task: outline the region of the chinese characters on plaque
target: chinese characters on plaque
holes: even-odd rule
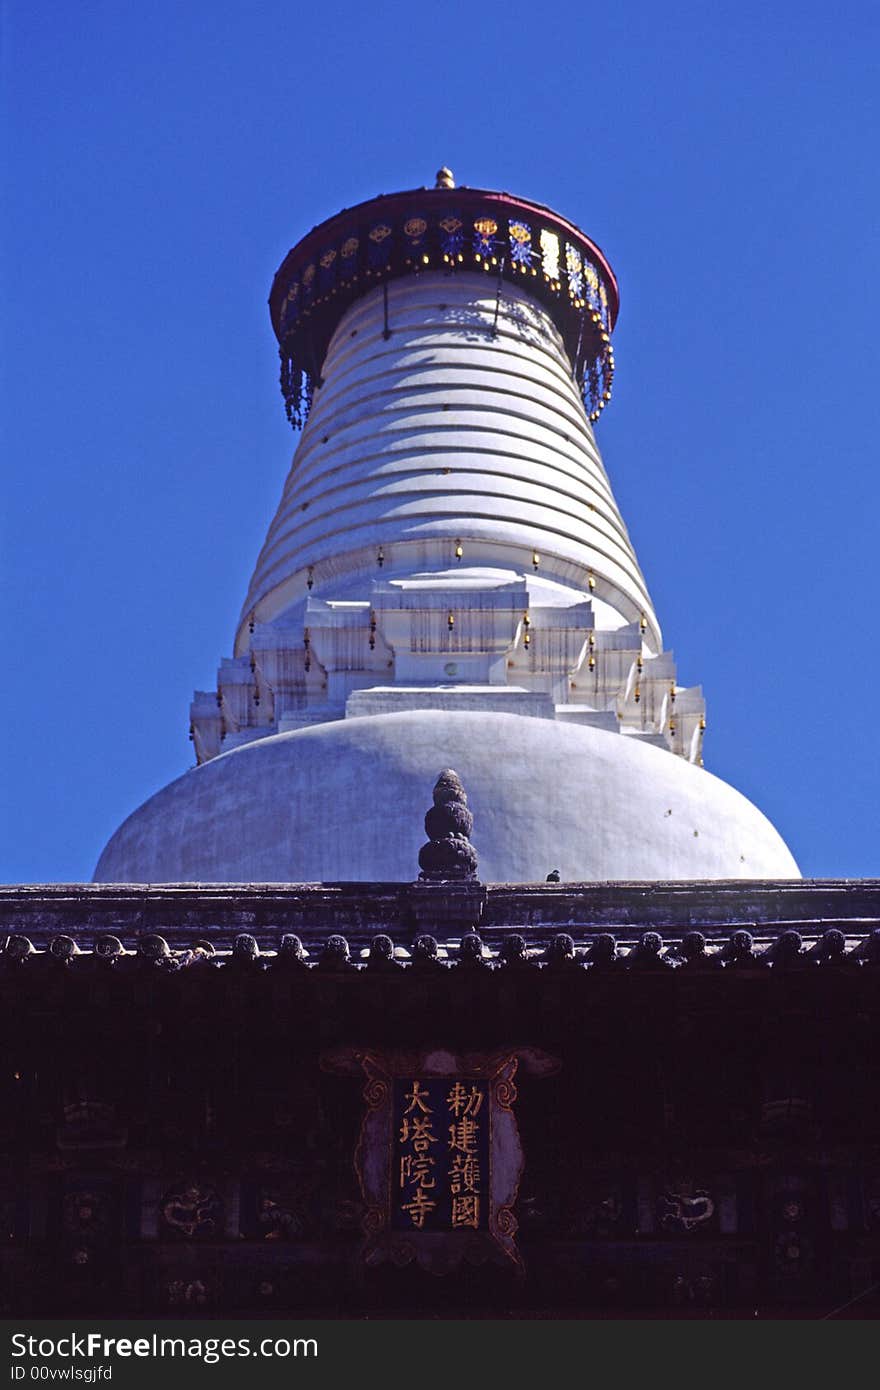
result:
[[[514,1210],[525,1160],[514,1111],[519,1070],[536,1079],[554,1074],[560,1063],[529,1044],[466,1054],[437,1046],[420,1050],[371,1049],[350,1045],[322,1055],[321,1064],[325,1071],[362,1077],[365,1107],[354,1156],[364,1207],[359,1259],[369,1267],[389,1259],[400,1267],[412,1260],[435,1274],[449,1273],[464,1261],[482,1263],[487,1259],[524,1269],[516,1243],[517,1218]]]
[[[489,1167],[489,1100],[487,1080],[448,1077],[394,1078],[393,1087],[392,1227],[425,1231],[486,1230],[488,1223]]]

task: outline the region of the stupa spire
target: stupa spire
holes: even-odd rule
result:
[[[440,698],[411,692],[431,686],[486,686],[482,705],[595,724],[659,743],[693,762],[701,759],[704,708],[700,689],[682,690],[597,445],[592,424],[609,399],[614,366],[611,333],[619,307],[616,280],[604,254],[584,233],[548,208],[508,194],[460,188],[444,165],[433,188],[383,196],[339,214],[309,233],[286,257],[274,281],[269,304],[282,358],[282,386],[291,418],[308,417],[242,609],[233,656],[220,667],[217,693],[197,694],[191,715],[198,760],[273,731]]]

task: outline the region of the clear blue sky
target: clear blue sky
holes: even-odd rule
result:
[[[878,726],[878,435],[880,8],[874,3],[646,3],[543,5],[268,3],[6,0],[1,9],[6,221],[2,251],[4,526],[3,597],[4,826],[0,832],[0,880],[86,881],[110,832],[143,799],[191,765],[187,710],[193,688],[211,688],[282,485],[294,441],[283,414],[266,295],[282,255],[314,222],[372,194],[429,183],[442,162],[468,185],[506,189],[553,205],[604,247],[622,285],[614,400],[599,425],[599,441],[683,684],[703,683],[708,703],[706,766],[742,790],[775,821],[808,877],[880,875]]]

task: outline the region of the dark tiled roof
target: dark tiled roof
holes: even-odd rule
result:
[[[186,968],[316,971],[332,970],[368,974],[427,970],[548,971],[703,971],[860,968],[880,963],[880,883],[871,879],[767,882],[517,885],[448,884],[202,885],[68,885],[0,888],[0,963],[5,969],[104,968],[125,972],[146,967],[175,971]]]

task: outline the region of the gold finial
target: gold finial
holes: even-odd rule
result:
[[[444,166],[437,171],[436,177],[435,188],[455,188],[454,175],[448,167]]]

